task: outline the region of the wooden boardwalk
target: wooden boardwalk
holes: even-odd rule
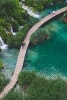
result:
[[[15,70],[13,75],[12,78],[11,78],[9,83],[8,84],[0,94],[0,100],[13,88],[18,80],[18,76],[23,67],[23,65],[25,57],[26,52],[29,44],[31,35],[43,24],[51,19],[56,16],[66,11],[67,9],[67,7],[65,7],[61,9],[56,11],[55,14],[52,14],[52,13],[47,16],[37,23],[31,28],[27,34],[26,39],[25,37],[24,43],[25,43],[27,44],[23,47],[21,46],[18,57]]]

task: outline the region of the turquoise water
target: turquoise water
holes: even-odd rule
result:
[[[13,73],[15,68],[18,55],[19,51],[20,50],[12,49],[7,49],[9,50],[5,50],[1,52],[1,56],[0,57],[3,61],[4,65],[4,68],[2,72],[8,77],[11,77]]]
[[[67,72],[66,68],[67,68],[66,58],[67,56],[65,53],[66,53],[67,44],[66,40],[67,42],[67,34],[66,36],[67,31],[66,31],[67,29],[66,24],[58,20],[55,20],[53,21],[49,23],[47,23],[49,24],[43,27],[45,27],[45,31],[50,33],[52,34],[52,38],[48,41],[45,41],[38,45],[31,48],[32,47],[29,47],[26,57],[24,65],[24,69],[27,70],[34,70],[38,72],[46,75],[50,75],[60,73],[65,76],[67,76],[66,74]],[[1,58],[3,60],[4,64],[4,68],[3,72],[7,77],[11,77],[14,71],[18,55],[19,50],[12,49],[8,49],[8,50],[2,52],[0,59]],[[44,10],[39,14],[41,14],[41,18],[47,15],[48,15],[48,13],[51,9],[51,11],[56,10],[62,8],[62,7],[67,5],[66,3],[62,4],[60,2],[60,6],[59,4],[52,6],[51,6]]]
[[[67,24],[62,21],[58,18],[56,19],[55,19],[42,27],[46,28],[45,29],[45,31],[50,33],[51,35],[51,39],[47,40],[46,40],[38,45],[33,47],[29,47],[27,53],[24,66],[24,70],[33,70],[37,72],[45,75],[48,76],[61,75],[67,77]]]
[[[51,39],[48,40],[43,42],[38,45],[33,47],[29,47],[27,53],[25,60],[24,66],[24,70],[33,70],[41,74],[43,74],[47,76],[50,76],[61,75],[65,77],[67,77],[67,24],[62,21],[59,18],[61,17],[57,18],[56,18],[50,22],[49,22],[45,25],[43,25],[43,28],[46,30],[44,31],[51,34]],[[44,10],[39,14],[41,14],[41,18],[42,18],[47,15],[48,15],[49,10],[50,11],[54,11],[63,7],[67,5],[66,3],[62,4],[63,3],[60,3],[52,6],[50,6]]]

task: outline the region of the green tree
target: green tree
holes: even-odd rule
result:
[[[0,35],[6,44],[7,40],[7,34],[2,26],[0,26]]]

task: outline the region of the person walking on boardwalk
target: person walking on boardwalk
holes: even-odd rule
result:
[[[23,42],[21,43],[22,47],[26,45],[27,44]]]

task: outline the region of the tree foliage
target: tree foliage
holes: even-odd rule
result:
[[[56,2],[60,2],[58,1],[62,2],[61,1],[63,2],[65,0],[25,0],[25,2],[24,3],[29,6],[34,8],[35,10],[40,11],[44,9],[45,7],[49,5],[53,2],[53,3]]]
[[[17,45],[19,45],[19,48],[21,44],[21,41],[20,44],[18,44],[19,42],[17,42],[18,41],[18,37],[17,36],[19,36],[19,41],[21,40],[20,38],[24,38],[24,35],[22,35],[22,37],[21,37],[21,34],[18,35],[17,34],[15,38],[14,37],[12,38],[12,36],[10,32],[10,28],[12,25],[13,31],[17,32],[19,30],[19,25],[23,25],[24,23],[27,22],[27,18],[29,17],[27,16],[27,12],[26,13],[24,9],[22,9],[22,7],[19,5],[19,1],[18,0],[0,0],[0,35],[4,41],[5,43],[8,43],[9,47],[14,47],[14,46],[17,47]],[[17,37],[17,39],[16,38]],[[15,45],[16,44],[16,46]],[[20,35],[20,36],[19,35]],[[14,41],[13,40],[14,40]],[[12,42],[13,41],[13,42]],[[14,43],[13,43],[14,42]],[[12,45],[12,46],[11,46]]]

